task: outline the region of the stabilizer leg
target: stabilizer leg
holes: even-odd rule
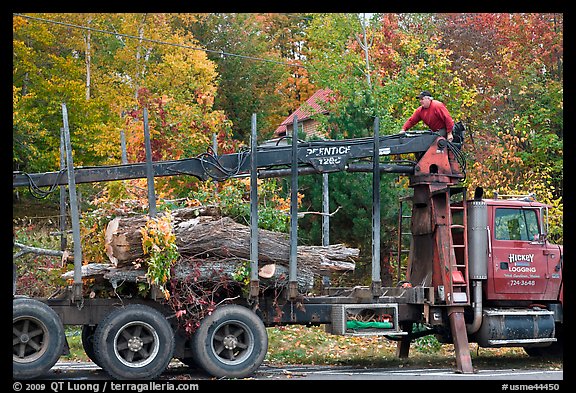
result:
[[[462,307],[452,307],[449,311],[449,317],[452,335],[454,344],[457,367],[457,371],[461,373],[473,373],[474,371],[471,358],[469,345],[463,311]]]
[[[402,330],[409,333],[407,335],[401,336],[400,340],[397,342],[396,355],[397,358],[408,358],[409,354],[409,350],[411,341],[410,334],[412,331],[412,322],[408,323],[401,323]]]

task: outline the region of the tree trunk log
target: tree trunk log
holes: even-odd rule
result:
[[[109,222],[105,234],[105,251],[113,265],[125,265],[144,257],[142,246],[142,236],[139,230],[144,227],[148,219],[147,215],[138,214],[131,216],[118,216]],[[201,216],[210,216],[219,217],[221,213],[219,208],[215,206],[199,206],[197,207],[176,209],[171,211],[173,219],[173,225],[176,226],[181,222]]]
[[[200,259],[189,257],[182,257],[174,266],[173,277],[178,281],[183,281],[187,279],[192,279],[199,283],[206,281],[210,282],[221,279],[232,280],[238,271],[246,262],[246,260],[238,258],[215,259],[211,258],[206,259],[204,258]],[[286,267],[279,265],[266,265],[259,270],[258,276],[260,287],[264,289],[270,287],[274,288],[287,286],[289,281],[289,273]],[[305,293],[311,290],[314,284],[314,273],[307,269],[298,269],[296,280],[299,292]]]
[[[197,259],[189,257],[182,257],[175,263],[172,277],[178,281],[192,280],[198,284],[205,282],[211,283],[220,280],[235,280],[235,275],[247,261],[239,258],[215,259]],[[115,267],[111,264],[92,263],[81,266],[81,278],[95,278],[100,282],[104,280],[109,281],[115,289],[123,282],[146,282],[146,271],[142,269],[134,269],[130,267]],[[279,265],[266,265],[259,270],[258,277],[261,289],[287,287],[289,280],[289,272],[287,267]],[[298,269],[296,281],[300,293],[305,293],[311,290],[314,284],[314,273],[306,269]],[[74,275],[74,271],[68,271],[60,276],[65,279],[72,280]]]
[[[174,218],[173,224],[179,255],[196,259],[215,258],[227,260],[231,258],[250,259],[250,228],[236,222],[230,218],[200,215],[190,219],[193,212],[181,212],[177,209],[171,212]],[[110,222],[106,231],[106,253],[114,266],[126,266],[138,260],[145,261],[140,230],[146,224],[147,216],[135,216],[133,217],[117,217]],[[354,258],[359,257],[359,250],[338,244],[326,246],[297,246],[297,265],[317,274],[325,274],[338,271],[352,271],[355,267]],[[285,266],[289,265],[290,253],[290,243],[288,234],[259,229],[258,234],[258,254],[259,266],[270,264]]]

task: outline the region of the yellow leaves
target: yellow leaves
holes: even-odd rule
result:
[[[277,195],[273,195],[272,197],[272,201],[278,210],[283,211],[288,211],[290,210],[291,202],[290,198],[284,198]],[[300,206],[302,202],[304,195],[300,193],[297,193],[297,201],[298,206]]]
[[[198,199],[194,198],[186,198],[186,199],[185,203],[186,207],[193,207],[200,206],[203,204]]]
[[[149,218],[144,227],[139,230],[142,236],[142,244],[144,253],[147,254],[151,251],[160,252],[175,241],[175,235],[172,231],[172,227],[171,222],[172,218],[169,212],[157,218]]]
[[[144,227],[139,230],[142,236],[142,247],[145,255],[149,255],[147,277],[149,283],[159,285],[166,299],[169,300],[170,294],[163,286],[170,279],[170,271],[171,267],[179,257],[176,242],[176,237],[173,231],[171,214],[168,212],[156,218],[149,218]]]
[[[27,20],[25,18],[18,16],[13,16],[13,31],[15,31],[21,28],[27,24]]]

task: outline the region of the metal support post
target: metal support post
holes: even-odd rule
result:
[[[322,220],[322,245],[326,247],[330,245],[329,236],[330,219],[329,210],[329,190],[328,173],[322,173],[322,191],[322,213],[323,211]],[[327,274],[322,277],[322,284],[325,288],[330,286],[330,278]]]
[[[256,114],[252,114],[251,141],[251,148],[250,163],[251,167],[250,174],[250,256],[250,290],[249,294],[251,298],[257,298],[259,294],[259,287],[258,268],[259,264],[258,253],[258,243],[259,239],[258,226],[258,199],[257,182],[258,178],[257,165],[257,143],[256,120]]]
[[[212,148],[214,156],[217,157],[218,150],[217,135],[218,134],[214,133],[212,135]],[[217,198],[218,194],[218,183],[215,179],[214,184],[214,198]],[[256,154],[255,150],[254,152],[253,150],[252,154]],[[255,126],[253,123],[252,127],[254,128]],[[255,169],[253,168],[251,167],[251,169]]]
[[[292,151],[291,174],[291,193],[290,216],[290,250],[289,269],[288,298],[292,299],[296,298],[298,293],[297,282],[297,239],[298,187],[298,168],[297,155],[298,133],[298,120],[297,116],[294,116],[292,135]]]
[[[466,325],[464,317],[464,309],[461,307],[448,307],[448,313],[454,344],[455,356],[458,372],[465,373],[473,373],[474,371],[471,358],[468,338],[467,336]]]
[[[148,112],[146,107],[143,110],[144,131],[145,137],[146,163],[146,170],[148,190],[149,212],[149,216],[153,218],[156,217],[157,210],[156,207],[156,198],[154,184],[154,170],[152,162],[152,155],[150,137],[149,127],[148,120]]]
[[[409,354],[411,339],[410,335],[412,334],[413,324],[412,320],[407,322],[400,322],[401,330],[408,333],[407,334],[399,337],[401,338],[397,342],[396,353],[396,357],[401,358],[408,358]]]
[[[329,194],[328,173],[323,173],[322,176],[323,191],[322,194],[322,213],[323,211],[322,220],[322,245],[327,246],[330,244],[329,239],[329,224],[330,220],[329,211]]]
[[[65,251],[67,246],[66,225],[66,187],[62,185],[59,187],[60,195],[60,214],[59,219],[60,241],[60,247],[61,251]],[[63,170],[66,168],[66,151],[64,134],[64,130],[65,129],[61,128],[60,139],[60,169]]]
[[[373,190],[372,223],[372,282],[371,287],[373,296],[378,297],[381,295],[382,289],[380,274],[380,218],[381,214],[380,209],[380,178],[379,155],[380,146],[379,127],[379,118],[375,116],[374,123],[374,141],[373,164]]]
[[[62,103],[63,123],[64,138],[66,154],[68,182],[69,193],[70,195],[69,200],[72,225],[74,248],[74,274],[72,296],[72,301],[79,301],[82,297],[82,279],[81,275],[82,257],[82,250],[80,232],[79,214],[74,173],[74,168],[71,145],[66,104]]]

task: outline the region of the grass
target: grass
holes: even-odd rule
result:
[[[81,326],[66,326],[65,331],[70,353],[62,357],[61,360],[68,361],[91,361],[86,355],[83,348],[81,337]]]
[[[431,335],[412,341],[409,358],[396,358],[396,342],[381,336],[343,336],[326,333],[321,325],[311,327],[296,325],[267,328],[270,345],[264,362],[270,365],[332,365],[366,367],[408,367],[457,368],[454,349],[452,344],[441,344]],[[495,369],[503,367],[520,369],[531,368],[558,370],[564,369],[562,360],[531,358],[520,348],[479,348],[476,344],[470,343],[470,352],[474,368]],[[83,350],[81,339],[81,330],[79,326],[67,326],[66,334],[71,354],[60,358],[66,361],[89,361]]]
[[[396,342],[381,336],[344,336],[327,334],[322,327],[310,327],[293,325],[281,327],[268,328],[269,342],[269,348],[266,362],[273,364],[298,364],[341,365],[371,367],[439,367],[457,368],[453,344],[443,344],[437,341],[434,336],[426,336],[415,340],[411,343],[409,357],[400,359],[396,355]],[[476,343],[470,343],[470,353],[473,364],[477,367],[487,368],[510,367],[525,368],[529,367],[557,369],[562,369],[563,365],[561,360],[534,358],[529,357],[522,348],[480,348]]]

